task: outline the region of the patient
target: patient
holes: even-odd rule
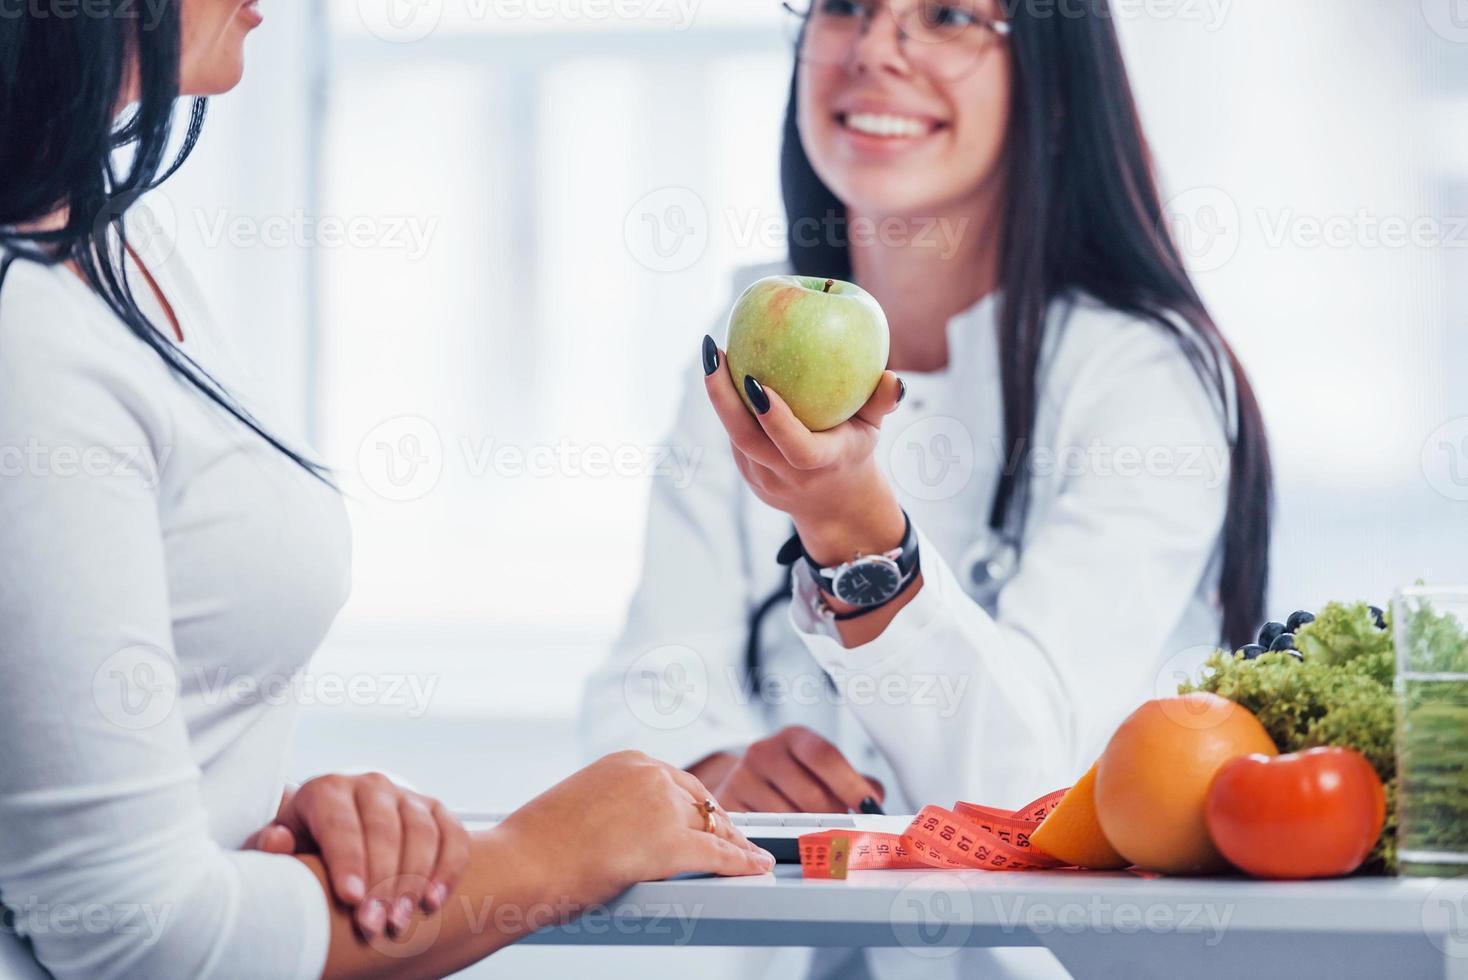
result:
[[[222,94],[241,78],[245,38],[262,17],[247,0],[182,0],[157,4],[104,0],[62,17],[37,4],[0,18],[0,528],[0,744],[0,895],[34,959],[54,977],[441,977],[633,883],[692,871],[744,876],[769,871],[772,859],[737,833],[697,777],[629,751],[605,758],[532,801],[493,831],[469,835],[441,804],[376,776],[328,776],[282,794],[293,705],[210,696],[222,677],[248,691],[303,670],[348,594],[349,530],[339,493],[226,352],[226,339],[185,267],[129,208],[168,171],[165,151],[177,97]],[[483,928],[489,900],[521,914],[493,921],[513,928]],[[197,136],[203,105],[196,101],[184,155]]]

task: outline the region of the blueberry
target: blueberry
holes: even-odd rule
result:
[[[1240,652],[1245,660],[1252,660],[1256,659],[1265,652],[1265,647],[1258,644],[1250,644],[1241,648]]]
[[[1290,657],[1296,661],[1300,662],[1304,662],[1304,655],[1295,650],[1288,651]]]
[[[1265,624],[1261,629],[1258,638],[1258,643],[1267,648],[1271,646],[1277,637],[1286,632],[1286,628],[1285,624],[1271,621]]]
[[[1295,642],[1295,635],[1290,632],[1285,632],[1277,636],[1272,642],[1269,648],[1271,652],[1286,651],[1292,651],[1296,649]]]
[[[1286,625],[1287,631],[1293,633],[1298,632],[1299,628],[1304,625],[1313,622],[1316,618],[1314,614],[1307,611],[1301,610],[1293,613],[1289,616]]]
[[[1385,619],[1383,610],[1373,605],[1368,607],[1374,623],[1378,630],[1384,630],[1388,628]]]

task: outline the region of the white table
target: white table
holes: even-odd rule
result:
[[[771,877],[736,879],[689,878],[640,885],[569,925],[540,931],[525,942],[549,945],[907,947],[920,956],[940,956],[953,947],[1047,946],[1076,980],[1225,980],[1252,978],[1410,980],[1468,980],[1468,879],[1366,879],[1278,883],[1219,878],[1188,879],[1074,872],[853,872],[846,881],[802,880],[798,867],[781,865]]]

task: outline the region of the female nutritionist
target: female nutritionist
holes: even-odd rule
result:
[[[245,36],[262,21],[258,6],[244,0],[186,0],[146,5],[110,0],[65,18],[33,5],[0,23],[0,457],[8,461],[0,486],[0,744],[0,897],[32,957],[54,977],[418,977],[447,975],[519,937],[483,923],[487,903],[517,909],[522,933],[641,881],[684,872],[763,873],[771,859],[734,832],[697,778],[632,752],[611,756],[557,785],[491,832],[470,836],[435,802],[374,776],[315,779],[282,801],[282,778],[294,711],[285,705],[208,697],[207,683],[289,676],[303,668],[347,595],[349,535],[341,499],[240,375],[186,268],[129,220],[128,204],[159,179],[176,97],[222,94],[241,78]],[[28,952],[7,936],[0,962]],[[203,114],[196,102],[187,142],[191,146]],[[129,145],[125,166],[111,152]]]
[[[1123,717],[1173,678],[1167,661],[1200,644],[1245,642],[1261,617],[1269,532],[1270,464],[1260,413],[1248,381],[1190,283],[1170,236],[1106,0],[1055,7],[981,0],[943,2],[819,0],[789,5],[799,52],[786,114],[782,174],[789,229],[789,264],[743,277],[783,273],[856,281],[882,304],[892,327],[889,371],[856,419],[815,434],[795,420],[778,391],[732,374],[717,343],[705,340],[702,377],[692,373],[672,441],[704,453],[692,486],[654,485],[642,581],[614,654],[588,685],[582,730],[591,746],[633,745],[696,773],[732,811],[849,811],[882,803],[890,813],[961,799],[1012,807],[1068,784],[1087,768]],[[818,571],[885,554],[899,567],[864,580],[866,606],[843,601]]]

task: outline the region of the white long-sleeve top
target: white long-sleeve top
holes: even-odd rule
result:
[[[307,868],[292,858],[238,851],[246,836],[270,820],[279,802],[296,706],[290,688],[344,601],[349,584],[349,529],[339,497],[201,397],[135,338],[72,271],[19,261],[0,291],[0,672],[0,896],[36,960],[57,978],[317,977],[324,965],[328,938],[326,896]],[[246,403],[266,425],[289,439],[292,433],[259,404],[256,385],[237,368],[180,258],[156,241],[137,244],[182,324],[184,349]],[[167,330],[167,322],[135,267],[131,281],[154,322]],[[17,940],[7,936],[5,958],[20,959]]]
[[[670,444],[700,460],[690,485],[659,477],[652,490],[642,577],[615,650],[586,687],[581,731],[590,751],[630,746],[684,766],[722,749],[738,749],[786,725],[803,724],[832,739],[858,768],[885,782],[888,813],[963,800],[1011,808],[1072,782],[1090,765],[1123,717],[1149,697],[1175,692],[1180,672],[1200,663],[1218,636],[1217,572],[1228,479],[1228,444],[1223,410],[1201,381],[1176,340],[1157,325],[1122,315],[1085,298],[1053,308],[1035,428],[1029,512],[1017,574],[983,603],[969,594],[971,565],[996,544],[987,523],[1004,456],[995,297],[990,296],[948,323],[949,365],[935,373],[903,373],[909,397],[884,423],[877,458],[919,534],[923,586],[875,641],[847,650],[817,610],[810,574],[798,566],[795,600],[767,620],[762,637],[763,698],[745,688],[745,643],[751,610],[784,580],[774,556],[792,531],[787,517],[758,501],[740,477],[698,371],[692,369]],[[782,270],[746,271],[739,284]]]

